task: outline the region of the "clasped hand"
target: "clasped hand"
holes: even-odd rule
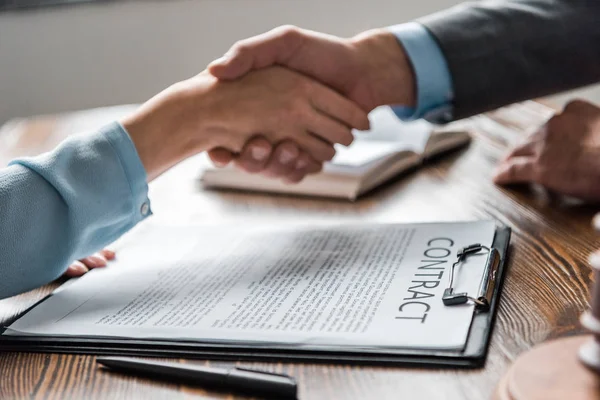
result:
[[[414,72],[402,47],[390,32],[383,30],[372,30],[350,39],[346,39],[289,26],[284,26],[258,36],[236,43],[224,57],[209,64],[208,71],[222,81],[239,79],[252,71],[274,65],[281,65],[325,84],[352,101],[366,113],[378,106],[392,104],[413,106],[415,102]],[[241,152],[235,153],[223,148],[211,149],[209,156],[217,166],[224,166],[233,161],[240,168],[250,172],[260,172],[270,177],[281,178],[287,182],[298,182],[308,174],[320,171],[322,164],[319,159],[302,147],[297,141],[273,142],[260,135],[247,142]]]
[[[173,85],[142,106],[140,110],[122,121],[133,141],[150,180],[183,159],[200,152],[220,148],[234,154],[241,152],[246,142],[258,134],[271,143],[294,142],[302,154],[299,158],[282,151],[279,158],[284,162],[294,161],[294,165],[310,172],[316,171],[322,162],[331,160],[335,154],[333,144],[349,145],[353,140],[352,129],[369,129],[368,113],[351,101],[324,85],[297,72],[278,66],[273,66],[246,74],[243,78],[230,81],[219,80],[205,71],[194,77]],[[260,156],[260,150],[252,149],[251,156]]]

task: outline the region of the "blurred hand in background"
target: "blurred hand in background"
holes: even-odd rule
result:
[[[503,185],[529,183],[539,184],[552,191],[590,201],[600,201],[600,108],[590,103],[578,100],[570,103],[562,111],[554,116],[522,144],[511,151],[509,155],[500,164],[494,178],[495,182]]]

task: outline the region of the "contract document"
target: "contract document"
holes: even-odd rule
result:
[[[254,227],[226,226],[147,226],[127,237],[118,250],[117,260],[104,269],[96,269],[78,279],[69,282],[10,325],[2,334],[22,336],[150,339],[240,346],[349,351],[383,352],[397,349],[462,350],[465,346],[475,311],[472,304],[449,307],[442,303],[443,290],[447,287],[451,265],[456,261],[458,249],[476,243],[491,247],[496,229],[493,220],[461,223],[417,224],[376,224],[321,226],[276,226]],[[455,292],[478,293],[487,255],[471,256],[456,268],[454,282]]]

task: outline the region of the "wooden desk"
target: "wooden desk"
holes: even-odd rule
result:
[[[336,365],[243,363],[275,371],[285,371],[298,378],[301,399],[488,399],[496,384],[513,359],[528,348],[549,338],[582,332],[578,322],[579,315],[588,305],[591,271],[586,262],[587,255],[598,246],[598,239],[589,225],[596,208],[560,203],[538,191],[523,188],[510,190],[496,187],[491,181],[493,167],[509,145],[519,140],[525,131],[548,118],[548,110],[536,103],[530,102],[466,121],[476,133],[476,139],[468,149],[430,165],[391,184],[355,203],[286,197],[201,191],[196,182],[198,159],[193,159],[179,166],[151,185],[154,218],[175,223],[193,221],[205,222],[236,221],[240,223],[269,220],[279,223],[298,220],[361,221],[390,221],[405,222],[494,218],[513,228],[512,251],[508,276],[485,369],[469,371],[346,366]],[[42,398],[46,399],[81,398],[146,398],[229,398],[233,397],[184,386],[170,385],[103,372],[96,367],[93,356],[0,353],[0,398]],[[33,154],[50,148],[68,134],[117,117],[128,109],[117,108],[12,123],[0,131],[0,160],[2,164],[16,155]],[[57,285],[53,284],[23,295],[0,301],[0,321],[22,311]]]

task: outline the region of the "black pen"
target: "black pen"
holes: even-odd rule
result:
[[[137,375],[142,375],[165,380],[183,382],[191,384],[224,389],[256,396],[292,399],[297,399],[297,385],[295,379],[287,375],[258,371],[237,367],[229,369],[188,365],[184,364],[116,357],[100,357],[95,361],[104,366],[117,371],[127,372]]]

